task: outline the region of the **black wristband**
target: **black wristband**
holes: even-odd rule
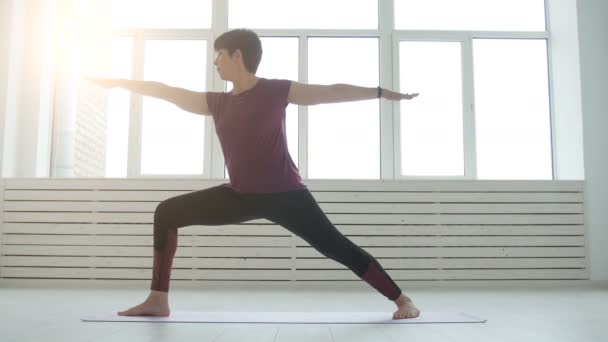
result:
[[[382,94],[382,89],[379,85],[377,88],[377,98],[381,98]]]

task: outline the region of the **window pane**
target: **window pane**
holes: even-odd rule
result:
[[[380,179],[379,100],[373,100],[312,106],[308,107],[308,152],[308,178],[337,179]],[[375,88],[379,81],[378,38],[310,38],[309,43],[309,84],[325,84],[344,83]]]
[[[152,97],[144,97],[143,106],[142,151],[141,174],[202,174],[204,157],[204,116],[191,113],[184,111],[172,103]],[[177,41],[157,41],[146,41],[144,71],[144,79],[162,82],[172,86],[180,87],[196,91],[204,91],[206,76],[206,41],[189,40]]]
[[[256,76],[270,79],[272,78],[293,80],[298,81],[299,41],[297,37],[260,37],[262,42],[263,56],[259,67]],[[291,157],[295,165],[298,166],[298,106],[294,105],[288,105],[286,112],[286,128],[288,148]],[[229,174],[225,166],[225,174],[227,178]]]
[[[106,177],[127,177],[128,140],[129,132],[130,92],[124,89],[114,88],[109,91],[107,114],[106,161]],[[112,43],[112,66],[111,77],[131,79],[132,46],[133,42],[131,38],[115,38]]]
[[[112,0],[112,27],[118,28],[211,28],[211,0]]]
[[[477,171],[479,179],[552,179],[552,160],[548,82],[547,48],[545,40],[502,40],[498,39],[484,40],[476,39],[473,44],[474,54],[476,117]]]
[[[299,28],[322,29],[378,29],[378,0],[300,0],[296,1],[274,0],[260,0],[256,1],[246,0],[229,0],[229,27],[234,28],[240,27],[257,28],[271,28],[294,29]]]
[[[545,15],[544,0],[410,0],[395,0],[395,29],[430,30],[489,30],[512,31],[545,31]]]
[[[419,93],[420,95],[412,100],[401,101],[400,127],[401,131],[401,176],[464,176],[462,92],[461,48],[460,42],[400,42],[400,84],[402,93]]]

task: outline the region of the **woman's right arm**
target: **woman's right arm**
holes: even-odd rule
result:
[[[92,78],[86,77],[87,80],[99,86],[106,88],[120,87],[145,96],[150,96],[162,99],[172,103],[189,112],[205,115],[210,115],[205,92],[196,92],[181,88],[169,86],[160,82],[119,79]]]

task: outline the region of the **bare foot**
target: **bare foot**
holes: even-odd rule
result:
[[[160,292],[153,291],[147,299],[141,304],[131,308],[127,310],[118,312],[118,316],[160,316],[165,317],[170,315],[170,309],[169,307],[166,293],[164,294],[158,293]]]
[[[409,297],[406,296],[402,294],[398,299],[393,302],[398,306],[398,310],[393,313],[393,319],[402,319],[415,318],[420,315],[420,311],[414,304]]]

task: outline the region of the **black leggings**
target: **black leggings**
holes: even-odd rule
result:
[[[374,257],[344,236],[329,220],[323,212],[308,189],[276,193],[260,194],[241,194],[226,186],[220,185],[173,197],[163,201],[157,206],[154,216],[154,255],[153,276],[151,290],[168,292],[171,268],[177,245],[177,228],[193,225],[220,225],[235,224],[256,219],[264,218],[285,228],[303,239],[323,255],[344,265],[390,300],[394,300],[400,296],[401,290],[383,269]]]

